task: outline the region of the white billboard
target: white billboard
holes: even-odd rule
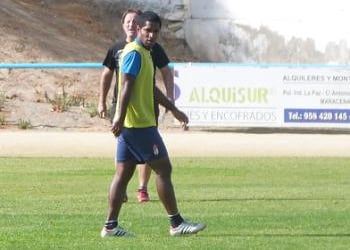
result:
[[[176,105],[188,115],[190,120],[190,126],[272,127],[350,127],[350,68],[343,67],[271,65],[210,64],[175,64],[175,87]]]

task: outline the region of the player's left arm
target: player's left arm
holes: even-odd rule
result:
[[[181,122],[183,127],[186,128],[189,121],[189,120],[186,114],[177,108],[162,92],[159,88],[155,86],[154,89],[154,94],[156,102],[157,102],[168,110],[170,110],[175,118],[179,121]]]

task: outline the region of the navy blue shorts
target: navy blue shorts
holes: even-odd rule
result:
[[[164,158],[168,157],[168,153],[163,141],[158,131],[158,127],[151,127],[147,128],[123,128],[121,133],[118,137],[117,144],[117,149],[116,158],[117,162],[134,161],[139,164],[141,164],[155,160]]]

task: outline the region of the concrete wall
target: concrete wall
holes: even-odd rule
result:
[[[214,0],[210,1],[202,0],[191,0],[189,3],[190,18],[195,19],[232,19],[232,14],[230,10],[225,6],[225,2],[231,0]]]
[[[202,61],[219,62],[246,62],[269,63],[337,63],[343,64],[350,62],[350,51],[347,46],[347,42],[333,43],[329,43],[324,52],[318,49],[314,40],[310,38],[303,38],[297,37],[287,38],[276,31],[266,26],[253,27],[242,20],[242,16],[238,17],[240,9],[233,10],[227,6],[233,4],[232,0],[115,0],[104,0],[106,1],[123,3],[125,6],[138,7],[144,10],[149,9],[153,10],[159,13],[165,21],[162,30],[162,36],[167,38],[168,42],[172,39],[184,41],[196,57]],[[243,19],[252,18],[248,6],[243,15]]]

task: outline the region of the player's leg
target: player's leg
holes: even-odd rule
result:
[[[136,161],[133,157],[133,155],[124,139],[123,134],[118,137],[117,153],[116,158],[115,173],[112,182],[110,186],[108,200],[109,207],[108,212],[107,219],[103,228],[101,232],[101,237],[120,236],[134,236],[121,228],[118,222],[118,218],[119,214],[123,201],[124,196],[127,188],[128,183],[133,175],[136,167]]]
[[[122,204],[127,187],[127,185],[133,175],[136,166],[135,162],[131,161],[127,162],[124,162],[116,163],[116,172],[112,181],[109,192],[109,210],[107,218],[107,220],[116,220],[119,214],[120,209]]]
[[[162,158],[164,159],[156,160],[152,161],[147,164],[155,171],[156,175],[156,186],[158,194],[158,195],[166,210],[169,215],[172,215],[178,213],[178,211],[176,199],[174,190],[171,178],[172,167],[170,163],[169,158]]]
[[[151,169],[148,165],[144,164],[142,164],[138,166],[139,187],[138,189],[137,196],[139,202],[145,202],[150,200],[147,188],[151,174]]]
[[[177,209],[175,196],[171,180],[171,165],[169,160],[167,151],[163,141],[156,127],[149,127],[151,128],[131,129],[123,129],[123,136],[125,136],[125,140],[128,141],[128,147],[138,162],[144,162],[157,172],[156,179],[157,191],[162,202],[167,210],[168,214],[173,214],[177,213]],[[120,151],[119,144],[117,149]]]
[[[114,177],[110,186],[108,199],[109,203],[108,215],[104,226],[101,232],[101,237],[120,236],[124,236],[129,237],[133,235],[122,228],[118,223],[118,218],[123,201],[127,186],[128,183],[133,175],[136,165],[134,161],[129,161],[127,162],[120,162],[116,164],[116,171]]]
[[[204,224],[185,221],[180,214],[178,210],[177,203],[173,186],[171,178],[172,167],[170,161],[168,157],[161,159],[152,161],[148,163],[152,169],[156,172],[156,185],[159,197],[168,214],[171,226],[170,229],[170,235],[175,236],[180,236],[186,234],[193,234],[198,232],[202,230],[206,227]]]
[[[124,135],[129,144],[129,148],[138,162],[146,162],[156,173],[156,184],[158,195],[169,217],[171,226],[170,234],[174,236],[176,235],[191,234],[195,233],[204,229],[206,225],[198,223],[192,223],[184,221],[179,212],[177,207],[177,203],[171,177],[172,168],[165,145],[156,127],[149,127],[151,128],[135,129],[124,129]]]

